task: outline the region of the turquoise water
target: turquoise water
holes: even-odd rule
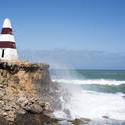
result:
[[[52,78],[55,79],[59,80],[60,79],[65,81],[66,82],[74,82],[74,85],[77,81],[76,85],[77,84],[81,85],[83,89],[88,90],[96,91],[100,92],[104,92],[115,93],[120,92],[125,93],[125,70],[51,70]]]
[[[116,80],[120,80],[125,81],[125,70],[51,70],[51,73],[53,77],[57,77],[59,78],[66,77],[66,78],[71,76],[75,77],[74,76],[81,79],[101,79]]]
[[[125,70],[74,70],[77,72],[82,76],[84,76],[84,78],[89,79],[103,79],[118,80],[125,80]]]

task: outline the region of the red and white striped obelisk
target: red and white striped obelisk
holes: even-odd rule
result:
[[[9,20],[7,17],[4,21],[2,30],[0,36],[0,60],[9,60],[7,61],[11,60],[9,61],[14,61],[18,59],[16,46],[15,44],[15,40],[13,34],[10,20]]]

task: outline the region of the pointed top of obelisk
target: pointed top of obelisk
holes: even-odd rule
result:
[[[8,18],[7,17],[4,21],[3,26],[3,28],[12,28],[10,19]]]

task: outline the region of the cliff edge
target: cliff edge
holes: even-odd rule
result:
[[[46,85],[51,83],[51,79],[50,77],[48,67],[49,69],[49,65],[37,63],[32,63],[25,61],[18,61],[14,62],[0,62],[0,117],[6,119],[9,124],[13,123],[17,116],[16,115],[29,113],[34,114],[42,113],[43,114],[47,112],[51,112],[50,104],[42,99],[40,95],[42,85]]]
[[[63,107],[62,109],[62,104],[60,100],[60,97],[65,97],[64,100],[67,101],[69,100],[67,91],[66,90],[61,88],[57,83],[52,82],[50,77],[49,70],[49,65],[40,63],[31,63],[26,61],[6,62],[0,61],[0,125],[70,125],[74,124],[75,125],[85,124],[89,122],[91,120],[87,119],[84,119],[66,120],[54,118],[52,115],[53,111],[61,109],[65,111],[70,117],[70,112]]]

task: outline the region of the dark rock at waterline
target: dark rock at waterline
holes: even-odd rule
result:
[[[41,114],[30,114],[28,113],[24,115],[17,115],[17,116],[13,124],[14,125],[78,125],[86,124],[91,121],[90,120],[90,119],[83,118],[81,119],[68,120],[62,119],[52,118],[52,117]]]
[[[5,118],[1,117],[0,118],[0,125],[9,125],[9,123]]]
[[[34,114],[28,113],[24,115],[17,115],[16,119],[14,121],[13,125],[59,125],[58,122],[58,120],[53,118],[51,118],[45,115],[41,114]]]
[[[68,120],[70,122],[75,125],[87,124],[87,123],[91,121],[91,120],[86,118],[82,118],[80,119]]]
[[[110,119],[109,118],[108,116],[102,116],[102,118],[106,119]]]

